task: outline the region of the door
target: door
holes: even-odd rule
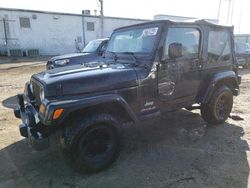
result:
[[[158,92],[160,100],[181,103],[191,101],[195,99],[197,92],[199,88],[201,67],[200,54],[201,33],[199,29],[195,27],[181,27],[175,26],[173,27],[169,27],[165,36],[165,40],[163,48],[163,56],[159,66],[158,73]],[[180,44],[181,51],[181,55],[175,58],[170,57],[169,52],[169,46],[172,44]]]

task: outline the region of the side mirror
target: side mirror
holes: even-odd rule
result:
[[[182,57],[182,48],[183,48],[181,43],[172,43],[169,45],[169,49],[168,51],[169,57],[170,59],[174,59],[177,58]]]

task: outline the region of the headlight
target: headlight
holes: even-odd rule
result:
[[[24,94],[30,98],[31,100],[33,97],[33,88],[31,83],[29,82],[28,81],[25,85],[24,92]]]
[[[27,96],[28,92],[29,82],[26,82],[25,85],[24,90],[24,94],[26,94]]]
[[[33,95],[33,86],[31,82],[30,86],[30,90]]]
[[[39,92],[40,97],[40,101],[43,101],[45,97],[44,88],[42,86],[40,89],[40,94]]]
[[[57,65],[63,66],[69,63],[70,60],[69,59],[66,59],[62,60],[56,60],[54,63]]]

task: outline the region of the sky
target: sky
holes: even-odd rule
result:
[[[103,0],[104,4],[104,16],[125,17],[132,18],[153,19],[153,16],[157,14],[165,14],[170,15],[194,17],[198,18],[202,18],[217,19],[220,1],[222,2],[221,5],[219,17],[222,24],[233,24],[235,27],[235,33],[250,33],[250,26],[248,26],[248,19],[250,15],[249,11],[250,7],[250,0],[231,0],[231,8],[229,8],[229,0],[160,0]],[[61,12],[76,13],[80,14],[82,10],[89,9],[94,15],[94,10],[100,10],[99,0],[0,0],[0,7],[13,8],[40,10],[52,11]],[[228,9],[230,13],[234,13],[227,16]]]

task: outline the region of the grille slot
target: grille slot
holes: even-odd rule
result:
[[[41,102],[40,97],[40,87],[41,87],[37,81],[32,79],[31,82],[33,89],[33,95],[38,106],[40,106]]]

